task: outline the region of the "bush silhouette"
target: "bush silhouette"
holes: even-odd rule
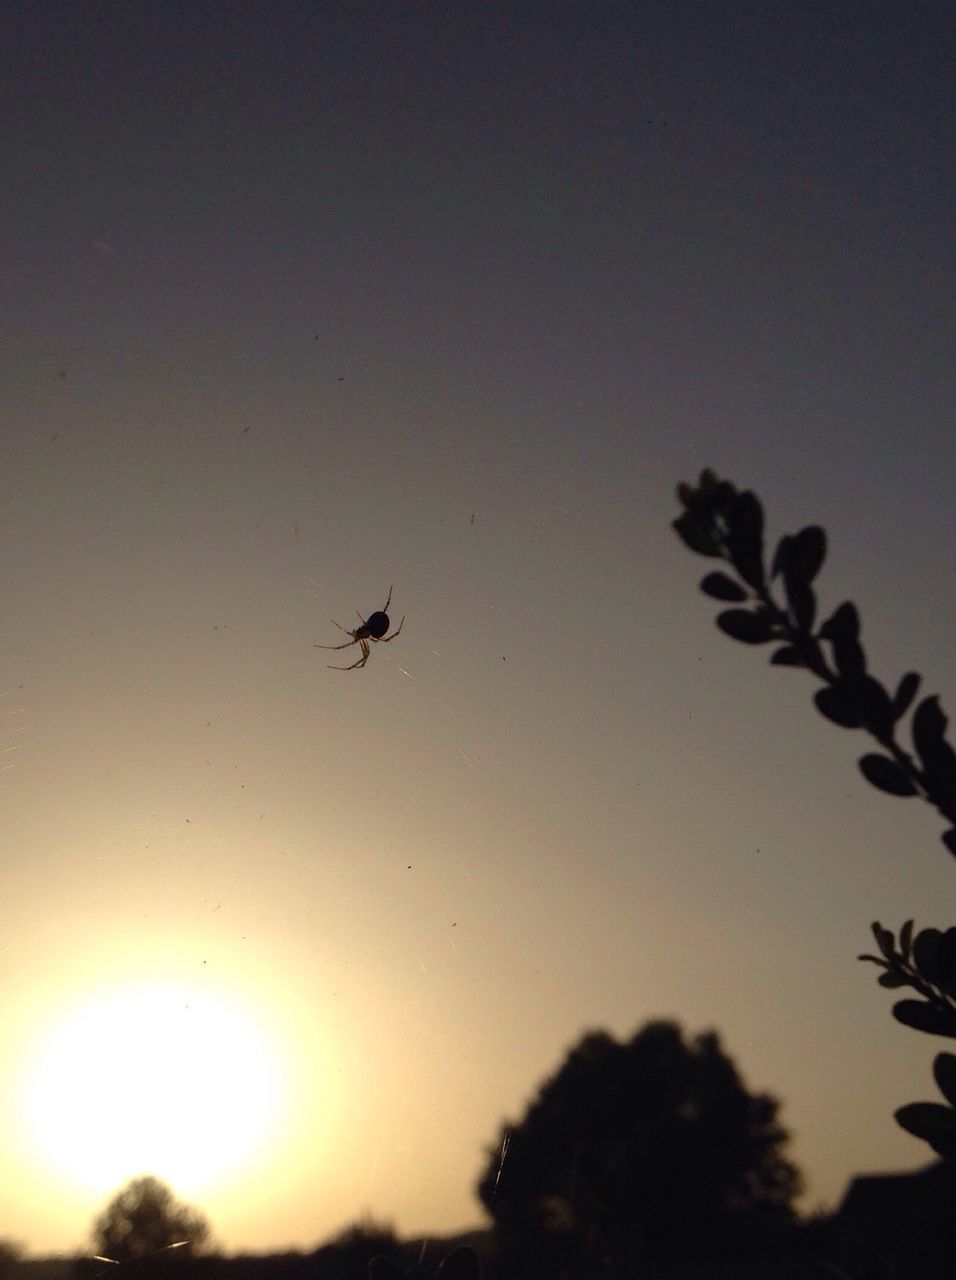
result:
[[[858,767],[871,785],[893,797],[919,797],[936,808],[948,825],[941,838],[948,851],[956,856],[956,752],[946,738],[947,721],[936,696],[925,697],[914,706],[910,727],[912,754],[897,741],[897,729],[913,705],[922,680],[918,673],[904,673],[892,693],[868,671],[857,609],[845,601],[816,629],[817,603],[813,583],[827,555],[825,530],[814,525],[779,540],[768,574],[764,556],[764,514],[759,498],[704,469],[696,486],[681,482],[676,493],[684,509],[673,525],[686,546],[699,554],[726,562],[737,576],[718,569],[704,576],[699,586],[709,596],[735,606],[719,613],[716,624],[730,637],[753,646],[773,642],[772,664],[807,669],[824,683],[813,698],[819,713],[841,728],[866,730],[882,749],[861,756]],[[905,1025],[935,1035],[956,1038],[956,928],[914,930],[913,920],[907,920],[896,935],[876,921],[872,926],[879,954],[859,957],[881,967],[880,984],[889,988],[911,987],[920,998],[898,1000],[892,1014]],[[956,1159],[956,1054],[939,1053],[934,1062],[934,1077],[945,1102],[917,1102],[896,1111],[897,1122],[948,1160]],[[783,601],[774,596],[775,583],[782,587]]]
[[[495,1223],[503,1269],[526,1275],[563,1271],[593,1273],[595,1267],[638,1265],[649,1259],[716,1253],[760,1229],[788,1222],[801,1179],[781,1151],[788,1137],[777,1121],[778,1102],[768,1095],[748,1093],[713,1031],[686,1041],[676,1022],[650,1022],[623,1044],[603,1031],[588,1033],[573,1047],[555,1075],[545,1082],[520,1123],[505,1126],[489,1157],[478,1187],[479,1197]]]
[[[208,1224],[199,1212],[176,1202],[170,1189],[154,1176],[143,1176],[132,1180],[118,1192],[95,1222],[93,1228],[96,1254],[110,1261],[124,1263],[143,1260],[166,1250],[186,1244],[197,1251],[209,1237]]]

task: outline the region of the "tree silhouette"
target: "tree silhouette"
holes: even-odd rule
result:
[[[941,838],[948,851],[956,856],[956,752],[945,737],[947,721],[936,696],[924,697],[914,708],[910,727],[913,755],[897,741],[896,732],[916,698],[922,678],[915,671],[904,674],[892,694],[868,671],[857,609],[846,600],[814,631],[817,601],[812,584],[826,556],[825,530],[814,525],[779,540],[768,574],[764,558],[764,514],[759,498],[704,469],[696,487],[682,482],[676,492],[685,512],[672,523],[685,544],[700,555],[725,560],[738,577],[717,570],[704,576],[699,586],[708,596],[739,606],[721,611],[716,624],[730,637],[753,646],[775,641],[771,664],[807,669],[825,683],[813,698],[820,713],[841,728],[866,730],[882,749],[862,755],[858,764],[864,776],[875,788],[896,797],[920,797],[937,809],[948,825]],[[888,988],[911,987],[922,999],[902,999],[893,1006],[893,1015],[905,1025],[932,1034],[956,1038],[956,929],[925,928],[913,936],[914,921],[907,919],[896,936],[877,921],[871,926],[880,954],[860,956],[883,969],[878,982]],[[894,1116],[904,1129],[928,1142],[943,1158],[956,1159],[956,1054],[939,1053],[934,1061],[934,1077],[946,1103],[917,1102],[898,1109]],[[775,598],[772,585],[780,579],[785,600]]]
[[[788,1136],[776,1120],[778,1104],[770,1095],[748,1093],[713,1031],[686,1042],[676,1022],[651,1022],[623,1044],[603,1031],[588,1033],[572,1048],[558,1072],[545,1082],[519,1124],[505,1125],[478,1184],[478,1195],[494,1222],[505,1269],[540,1275],[557,1269],[591,1271],[600,1263],[626,1266],[647,1259],[713,1252],[743,1231],[788,1222],[801,1179],[781,1153]]]
[[[142,1259],[175,1246],[188,1243],[195,1251],[205,1243],[209,1235],[208,1224],[200,1213],[176,1202],[170,1189],[154,1176],[143,1176],[132,1180],[118,1192],[95,1222],[93,1229],[96,1253],[100,1256],[115,1262],[128,1262]]]

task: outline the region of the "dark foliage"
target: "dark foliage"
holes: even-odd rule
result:
[[[915,700],[921,680],[917,673],[905,673],[892,693],[868,671],[857,611],[852,602],[844,602],[816,629],[817,602],[813,584],[826,556],[825,530],[814,525],[779,540],[768,574],[764,560],[762,506],[756,496],[705,470],[695,488],[682,482],[677,491],[685,512],[672,523],[686,545],[700,554],[726,560],[739,579],[724,571],[710,571],[699,584],[707,595],[739,606],[720,612],[716,625],[732,638],[753,645],[777,642],[770,661],[777,665],[806,668],[825,683],[814,698],[818,711],[834,723],[848,729],[865,729],[883,750],[862,755],[859,764],[864,777],[875,787],[893,796],[920,796],[934,806],[950,825],[942,838],[950,852],[956,854],[956,754],[945,736],[947,721],[935,696],[925,697],[916,706],[911,719],[912,755],[897,742],[897,729]],[[782,600],[773,594],[776,583],[782,590]]]
[[[544,1084],[520,1123],[504,1127],[499,1144],[491,1151],[477,1192],[496,1225],[503,1270],[526,1275],[593,1272],[596,1267],[623,1267],[650,1259],[715,1255],[754,1233],[790,1221],[792,1201],[799,1189],[799,1174],[781,1153],[788,1136],[777,1122],[778,1102],[768,1095],[748,1093],[714,1033],[703,1033],[687,1043],[675,1022],[654,1022],[622,1044],[604,1032],[588,1033],[570,1052],[557,1073]]]
[[[477,1280],[481,1280],[482,1270],[477,1252],[471,1247],[461,1247],[453,1250],[442,1259],[434,1271],[419,1264],[407,1267],[390,1255],[380,1255],[372,1258],[368,1267],[368,1280],[433,1280]]]
[[[203,1216],[187,1206],[178,1204],[169,1188],[154,1176],[144,1176],[132,1180],[116,1195],[96,1221],[93,1228],[96,1254],[116,1263],[127,1263],[148,1258],[186,1244],[193,1250],[199,1249],[209,1237],[209,1228]]]
[[[936,696],[925,697],[914,706],[910,726],[912,755],[897,742],[897,729],[913,706],[922,678],[915,672],[904,673],[892,693],[868,671],[856,606],[842,602],[815,631],[817,601],[812,584],[826,557],[824,530],[814,525],[780,539],[767,574],[763,554],[763,510],[757,497],[704,470],[696,487],[681,482],[676,493],[685,511],[672,523],[685,544],[697,553],[727,561],[741,581],[722,571],[710,571],[699,585],[708,596],[749,606],[723,610],[716,623],[730,637],[749,644],[778,642],[770,661],[777,665],[806,668],[824,682],[813,698],[820,713],[841,728],[866,730],[882,750],[863,754],[858,763],[863,776],[873,787],[895,797],[919,796],[935,807],[949,825],[941,837],[948,851],[956,856],[956,753],[946,737],[947,721]],[[912,919],[901,927],[898,947],[893,932],[874,922],[872,927],[880,954],[860,956],[884,969],[878,981],[887,988],[910,987],[922,998],[899,1000],[892,1014],[907,1027],[956,1039],[956,929],[923,929],[914,936]],[[956,1056],[941,1052],[934,1061],[934,1077],[946,1104],[919,1101],[896,1111],[897,1122],[947,1159],[956,1159]],[[782,581],[783,602],[773,595],[772,583]]]
[[[401,1250],[399,1240],[391,1225],[367,1219],[343,1230],[315,1251],[312,1257],[314,1261],[312,1276],[320,1275],[328,1280],[366,1280],[372,1259],[384,1255],[390,1256]]]

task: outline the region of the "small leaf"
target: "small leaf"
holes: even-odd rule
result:
[[[771,579],[775,578],[780,572],[784,571],[788,562],[790,550],[794,540],[791,535],[784,535],[779,541],[773,557],[771,568]]]
[[[700,589],[712,597],[724,601],[739,602],[748,599],[748,591],[727,574],[722,572],[712,572],[704,577],[700,584]]]
[[[857,704],[857,700],[845,681],[838,681],[833,684],[817,691],[814,697],[815,704],[820,712],[828,719],[844,728],[853,729],[861,727],[861,719]]]
[[[677,487],[677,497],[679,502],[686,508],[691,506],[696,495],[695,489],[689,484],[685,482],[680,482]]]
[[[859,761],[859,766],[866,779],[875,787],[889,794],[901,797],[913,796],[917,794],[916,789],[902,767],[889,757],[876,753],[867,753]]]
[[[879,922],[872,922],[871,929],[878,946],[883,955],[889,959],[894,958],[894,936],[893,931],[883,928]]]
[[[864,650],[857,640],[840,636],[831,641],[833,652],[834,662],[840,675],[851,680],[858,680],[866,674],[866,662]]]
[[[896,988],[911,985],[909,980],[906,976],[896,972],[890,971],[879,976],[878,981],[880,985],[888,988]]]
[[[791,645],[785,645],[775,650],[770,660],[772,665],[778,665],[796,667],[802,667],[804,664],[797,649]]]
[[[897,1121],[906,1131],[927,1142],[940,1156],[947,1157],[956,1153],[956,1111],[940,1104],[927,1102],[917,1102],[899,1108],[894,1114]]]
[[[900,942],[900,950],[905,961],[909,963],[912,951],[912,941],[914,922],[912,919],[908,919],[901,927],[899,936]]]
[[[950,1104],[956,1105],[956,1054],[942,1052],[935,1057],[933,1065],[933,1074],[940,1091]]]
[[[821,627],[819,634],[820,638],[831,640],[840,638],[851,639],[859,639],[859,619],[855,606],[850,602],[843,602],[834,612]]]
[[[948,720],[939,705],[938,699],[935,695],[922,700],[914,713],[912,725],[913,742],[923,764],[927,783],[934,793],[939,793],[947,800],[956,798],[956,754],[944,737]],[[938,804],[938,797],[934,794],[933,798]]]
[[[788,568],[785,574],[784,582],[790,615],[798,629],[808,632],[812,630],[816,609],[816,597],[809,584],[794,576]]]
[[[763,562],[763,532],[764,518],[762,506],[757,496],[748,490],[738,494],[725,514],[729,530],[726,540],[726,546],[732,562],[742,578],[751,586],[759,589],[764,585],[765,577]]]
[[[706,526],[696,514],[689,510],[672,522],[673,527],[688,548],[700,554],[711,557],[719,557],[721,553],[717,544]]]
[[[889,968],[887,961],[878,957],[868,954],[860,954],[856,958],[861,961],[870,961],[884,968]]]
[[[716,619],[718,627],[731,637],[748,644],[760,644],[773,639],[774,628],[769,618],[765,615],[739,609],[724,610]]]
[[[943,975],[940,950],[943,935],[938,928],[926,928],[917,934],[913,943],[913,956],[914,964],[920,974],[934,985]]]
[[[710,495],[710,501],[713,508],[722,513],[726,513],[732,504],[738,491],[731,482],[724,480],[719,482]]]
[[[706,494],[713,490],[718,485],[718,478],[714,471],[710,468],[706,468],[700,472],[698,483],[698,487],[700,491]]]
[[[927,752],[931,754],[936,744],[942,740],[947,724],[947,718],[940,708],[937,694],[925,698],[920,702],[914,713],[912,729],[914,747],[924,760]]]
[[[921,679],[919,673],[909,672],[902,677],[892,701],[892,711],[894,720],[898,721],[905,714],[912,702],[918,690]]]
[[[809,585],[817,575],[826,555],[826,535],[824,530],[817,526],[807,526],[794,536],[788,554],[787,573],[805,584]]]
[[[912,999],[897,1001],[892,1010],[895,1018],[906,1026],[932,1034],[956,1038],[956,1012],[949,1013],[925,1002]]]

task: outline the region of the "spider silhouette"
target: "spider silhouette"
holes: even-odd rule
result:
[[[354,630],[347,629],[333,619],[332,622],[352,638],[348,641],[338,645],[313,645],[317,647],[332,650],[340,650],[357,643],[361,646],[362,655],[356,662],[346,667],[329,664],[329,668],[346,671],[364,667],[370,655],[370,642],[388,642],[397,637],[401,630],[405,620],[404,615],[400,624],[391,635],[387,635],[390,624],[388,613],[392,591],[391,585],[383,610],[373,612],[367,620],[359,613],[361,625]]]

